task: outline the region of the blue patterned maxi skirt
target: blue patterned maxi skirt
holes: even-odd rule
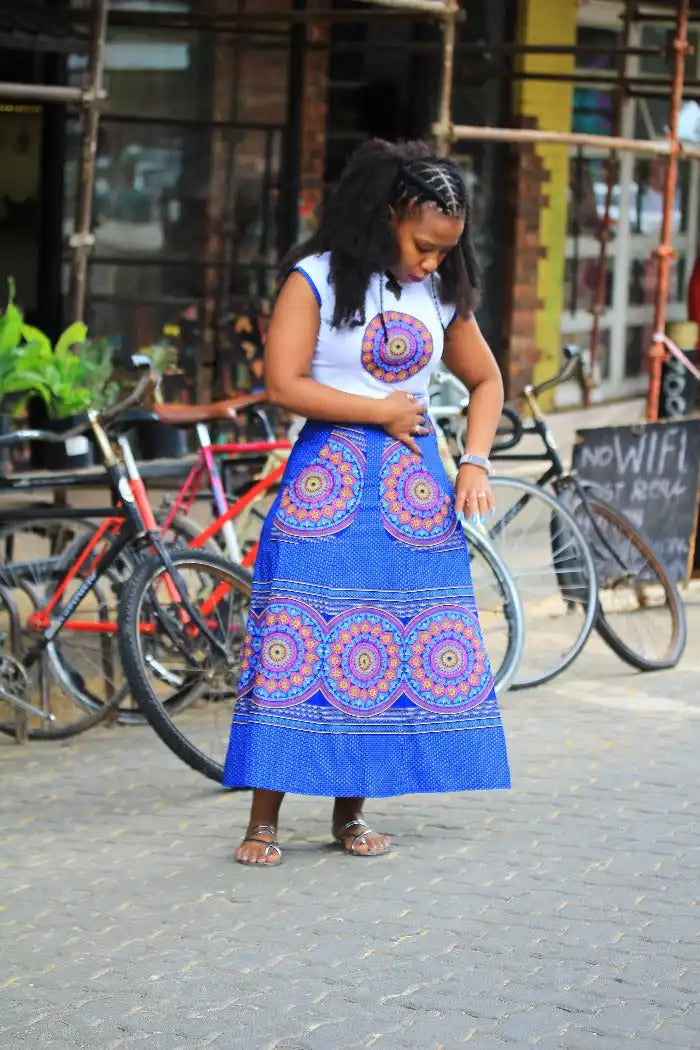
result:
[[[375,427],[332,426],[307,422],[292,451],[278,497],[264,525],[256,566],[242,669],[223,781],[226,786],[248,786],[313,795],[382,797],[408,793],[507,788],[510,784],[504,734],[476,610],[465,539],[455,517],[452,487],[442,466],[434,434],[420,438],[421,458]]]

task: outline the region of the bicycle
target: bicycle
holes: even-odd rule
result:
[[[0,730],[15,735],[49,737],[73,735],[101,720],[117,708],[130,687],[125,679],[119,679],[116,655],[121,643],[114,606],[121,604],[124,588],[145,556],[164,568],[168,596],[179,607],[180,619],[201,647],[210,647],[220,663],[223,658],[229,676],[234,675],[238,660],[214,634],[221,599],[231,592],[226,620],[226,644],[234,633],[239,650],[247,615],[250,581],[248,572],[205,552],[169,551],[156,529],[143,516],[122,463],[112,449],[106,427],[114,426],[120,416],[151,393],[154,381],[147,375],[127,398],[104,413],[89,412],[68,432],[58,436],[36,430],[11,436],[17,439],[65,440],[92,430],[111,488],[121,501],[97,527],[79,535],[61,556],[0,566],[0,701],[3,705]],[[202,616],[188,595],[185,580],[177,567],[182,562],[189,572],[215,573],[220,596]],[[65,656],[64,641],[69,636],[98,639],[99,667],[89,663],[84,675]],[[58,717],[43,687],[49,668],[79,703],[69,715]],[[160,674],[165,665],[164,642],[152,625],[146,628],[148,661]],[[10,593],[10,587],[19,587],[34,610],[26,617]],[[30,509],[39,521],[57,521],[55,508]],[[91,511],[67,509],[60,512],[70,522],[89,515]],[[49,584],[47,596],[40,596],[27,582],[28,578]],[[30,702],[30,675],[34,675],[42,707]],[[193,699],[183,693],[171,701],[180,707]],[[17,712],[35,722],[28,728],[18,724]],[[105,686],[101,696],[95,683],[95,674]],[[14,511],[17,522],[29,511]],[[24,642],[33,635],[38,640],[26,647]],[[16,717],[7,720],[8,706]]]
[[[682,654],[686,637],[685,617],[680,595],[650,545],[620,512],[602,499],[565,467],[537,399],[541,393],[570,378],[584,364],[579,349],[567,346],[564,365],[555,377],[537,386],[528,385],[522,393],[533,421],[526,425],[509,405],[503,409],[507,427],[498,427],[501,438],[494,443],[491,459],[549,463],[548,469],[533,483],[519,478],[496,476],[491,479],[497,501],[498,517],[488,526],[488,535],[510,569],[522,594],[526,621],[526,639],[522,668],[511,688],[522,688],[549,680],[569,666],[583,648],[594,627],[616,654],[641,671],[674,666]],[[635,611],[657,614],[652,625],[649,614],[645,618],[658,652],[622,637],[626,616]],[[535,436],[545,445],[544,452],[510,453],[527,436]],[[463,448],[465,428],[461,421],[452,430],[457,459]],[[448,377],[463,401],[468,391],[452,377]]]
[[[572,518],[585,540],[593,567],[596,600],[587,604],[583,627],[560,669],[570,664],[583,647],[590,631],[587,624],[593,610],[593,628],[621,659],[642,672],[674,667],[682,656],[686,641],[686,615],[679,592],[652,546],[627,517],[565,467],[556,442],[538,402],[539,394],[569,379],[577,369],[586,368],[583,356],[577,347],[565,347],[565,362],[556,377],[536,386],[528,385],[522,393],[532,418],[527,424],[510,408],[505,412],[512,433],[494,444],[493,459],[549,464],[542,474],[525,491],[525,483],[499,477],[493,478],[500,501],[510,486],[512,498],[508,511],[488,529],[497,546],[510,524],[527,507],[542,506],[541,521],[548,517],[551,561],[556,574],[558,595],[569,605],[581,598],[584,589],[583,562],[578,562],[579,555],[572,550]],[[544,447],[542,452],[512,453],[525,436],[536,436]],[[558,529],[569,545],[558,548],[552,531]],[[551,507],[549,488],[556,498],[556,508]],[[565,510],[572,517],[559,520]]]

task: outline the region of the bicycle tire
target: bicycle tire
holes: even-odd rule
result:
[[[116,694],[99,708],[87,713],[82,706],[77,704],[72,696],[70,698],[75,707],[77,717],[71,721],[54,723],[47,720],[45,725],[37,726],[31,725],[29,721],[34,716],[29,713],[19,713],[19,719],[14,717],[12,721],[0,720],[0,731],[7,736],[40,741],[63,740],[76,736],[107,720],[117,708],[120,695]],[[26,582],[16,581],[16,585],[35,605],[35,596]],[[0,586],[0,624],[4,620],[3,609],[7,608],[7,599],[3,590]],[[43,662],[36,665],[38,674],[45,674],[45,666]],[[2,645],[5,639],[0,636],[0,665],[2,662]],[[32,641],[36,641],[36,634],[31,632]],[[0,701],[4,705],[8,701]],[[21,661],[21,655],[17,657]]]
[[[223,773],[223,764],[214,760],[196,745],[174,724],[169,710],[152,688],[142,648],[140,627],[144,598],[153,580],[164,573],[163,566],[158,556],[152,556],[137,567],[136,572],[124,591],[119,613],[119,635],[123,667],[132,692],[151,727],[170,750],[193,770],[220,784]],[[213,571],[222,580],[227,579],[234,589],[250,598],[252,580],[250,573],[221,556],[205,552],[178,549],[170,552],[175,568],[200,566]]]
[[[503,616],[506,625],[507,639],[505,649],[498,668],[492,667],[494,685],[497,695],[501,695],[508,690],[516,674],[522,655],[524,644],[524,615],[518,589],[504,562],[477,528],[467,523],[463,529],[469,545],[472,570],[472,578],[479,575],[477,558],[482,560],[496,585],[496,591],[503,603]],[[483,609],[477,592],[477,610],[482,613]],[[488,633],[485,638],[488,650]]]
[[[67,693],[88,712],[97,710],[104,702],[85,689],[83,676],[75,671],[61,644],[61,631],[49,647],[48,652],[53,673]],[[138,705],[127,689],[121,688],[116,702],[117,719],[120,724],[131,725],[145,724],[146,720]],[[113,567],[106,574],[118,595],[126,581],[133,573],[136,564],[144,555],[128,547],[119,558],[123,571]],[[184,515],[177,514],[170,526],[173,536],[174,545],[185,546],[198,537],[202,530],[198,523]],[[74,549],[67,553],[58,571],[57,579],[62,578],[78,551]],[[156,519],[160,526],[165,518],[165,511],[156,513]],[[205,549],[215,548],[210,540]]]
[[[603,499],[588,492],[587,499],[591,511],[617,530],[625,540],[641,557],[645,565],[651,569],[662,589],[669,609],[672,625],[670,644],[667,652],[662,658],[654,658],[631,647],[614,628],[612,614],[606,614],[606,602],[601,600],[595,623],[596,632],[624,662],[643,672],[667,669],[676,666],[684,651],[687,638],[687,626],[684,606],[678,589],[667,573],[653,548],[627,517]],[[575,512],[585,514],[584,506],[580,503]],[[604,595],[603,581],[599,578],[599,588]],[[655,607],[648,605],[649,610]],[[648,579],[646,585],[651,585]]]
[[[532,687],[550,680],[570,666],[583,649],[594,627],[598,603],[598,585],[592,553],[583,532],[571,511],[551,493],[524,479],[496,475],[491,479],[496,505],[496,516],[485,526],[488,538],[507,568],[520,592],[525,622],[525,644],[521,665],[510,687],[514,690]],[[573,604],[574,594],[570,575],[575,572],[577,605],[581,607],[582,614],[580,626],[572,643],[545,668],[536,670],[528,661],[528,639],[534,639],[534,646],[541,645],[536,626],[537,604],[527,600],[526,587],[529,576],[529,567],[515,560],[514,551],[507,552],[504,532],[526,505],[537,505],[544,515],[547,529],[545,539],[560,598],[566,603]],[[498,491],[510,487],[522,503],[520,509],[510,509],[499,518],[499,504],[504,498]],[[566,539],[561,551],[556,549],[553,529]],[[566,565],[562,565],[562,552],[569,548]],[[564,569],[569,575],[563,578]]]

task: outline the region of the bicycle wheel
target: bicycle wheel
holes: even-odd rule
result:
[[[145,723],[146,719],[137,701],[129,690],[122,668],[116,629],[97,633],[94,620],[98,618],[106,623],[115,624],[123,586],[132,576],[138,563],[149,554],[129,547],[99,580],[94,591],[97,601],[84,600],[66,628],[58,634],[47,650],[54,675],[68,693],[88,712],[97,710],[116,689],[119,693],[116,709],[118,722],[128,725]],[[182,515],[176,515],[164,539],[170,544],[184,546],[201,533],[198,523]],[[58,563],[47,596],[56,588],[80,553],[83,545],[89,541],[87,537],[73,544]],[[87,629],[81,634],[72,629],[73,620],[84,622],[88,617]],[[67,598],[82,581],[81,573],[68,591]],[[206,549],[216,548],[210,540]],[[57,612],[61,611],[62,605],[59,601]]]
[[[522,655],[524,643],[524,617],[517,587],[508,570],[484,536],[480,534],[474,526],[467,524],[464,529],[470,550],[471,572],[479,618],[488,654],[497,694],[501,695],[507,691],[515,675]]]
[[[237,687],[250,598],[251,580],[249,573],[221,557],[196,551],[178,550],[172,552],[180,595],[186,595],[196,609],[201,610],[210,634],[223,648],[220,654],[210,640],[183,615],[182,601],[173,599],[168,574],[157,556],[143,562],[124,591],[119,618],[119,632],[123,666],[132,691],[148,721],[165,744],[191,768],[220,783]]]
[[[592,555],[583,532],[570,510],[546,491],[524,480],[506,477],[495,477],[491,479],[496,503],[496,514],[486,527],[488,537],[512,576],[520,593],[525,621],[525,642],[520,666],[510,688],[517,689],[537,685],[550,679],[568,667],[581,651],[592,630],[597,610],[597,580]]]
[[[599,611],[595,624],[598,633],[621,659],[642,671],[660,670],[676,666],[686,645],[686,620],[684,607],[679,593],[653,549],[624,515],[597,496],[586,494],[590,513],[581,501],[577,502],[574,512],[592,551],[599,587]]]
[[[119,703],[119,693],[112,691],[103,696],[101,702],[88,709],[75,701],[74,694],[55,673],[50,647],[46,648],[28,672],[24,668],[26,652],[39,641],[39,632],[29,627],[29,617],[43,605],[44,586],[54,577],[56,560],[53,556],[38,557],[37,545],[43,540],[54,550],[54,541],[59,534],[67,535],[74,530],[75,522],[41,522],[38,532],[32,534],[31,523],[15,524],[10,548],[18,560],[0,565],[0,726],[0,732],[20,738],[55,740],[68,738],[84,731],[107,719]],[[22,709],[20,701],[27,701],[35,709],[30,711]]]
[[[45,649],[40,668],[34,674],[47,680],[41,686],[45,702],[52,705],[51,712],[59,721],[68,716],[74,705],[99,722],[104,707],[111,711],[126,700],[128,691],[121,668],[116,633],[116,614],[121,586],[133,573],[134,559],[125,551],[108,572],[98,579],[93,589],[84,596],[70,618]],[[40,637],[41,628],[29,628],[29,617],[32,612],[45,609],[53,598],[49,620],[54,623],[89,573],[95,554],[91,555],[58,597],[54,597],[70,568],[75,565],[95,533],[95,524],[89,521],[62,518],[59,511],[56,518],[44,518],[3,524],[0,528],[0,548],[13,559],[0,565],[0,579],[17,591],[25,648]],[[41,687],[38,679],[32,682],[32,692]]]

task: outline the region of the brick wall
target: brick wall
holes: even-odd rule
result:
[[[510,291],[510,299],[504,311],[505,327],[503,337],[506,353],[504,378],[508,395],[516,394],[528,383],[532,381],[535,366],[540,357],[537,334],[537,316],[543,305],[542,300],[538,294],[538,262],[547,256],[546,248],[540,242],[540,224],[542,208],[547,206],[548,200],[544,190],[550,178],[534,146],[528,144],[513,149],[513,162],[510,192],[510,210],[513,217],[513,232],[504,260],[504,279]],[[537,124],[532,120],[521,120],[520,126],[533,127]]]
[[[327,43],[330,31],[328,23],[320,19],[307,24],[307,41],[308,47],[304,68],[304,96],[302,112],[302,132],[300,190],[300,232],[302,236],[312,232],[323,200],[323,188],[325,161],[325,142],[328,107],[328,49],[315,50],[312,44]],[[327,0],[309,0],[309,11],[319,10],[328,6]]]

